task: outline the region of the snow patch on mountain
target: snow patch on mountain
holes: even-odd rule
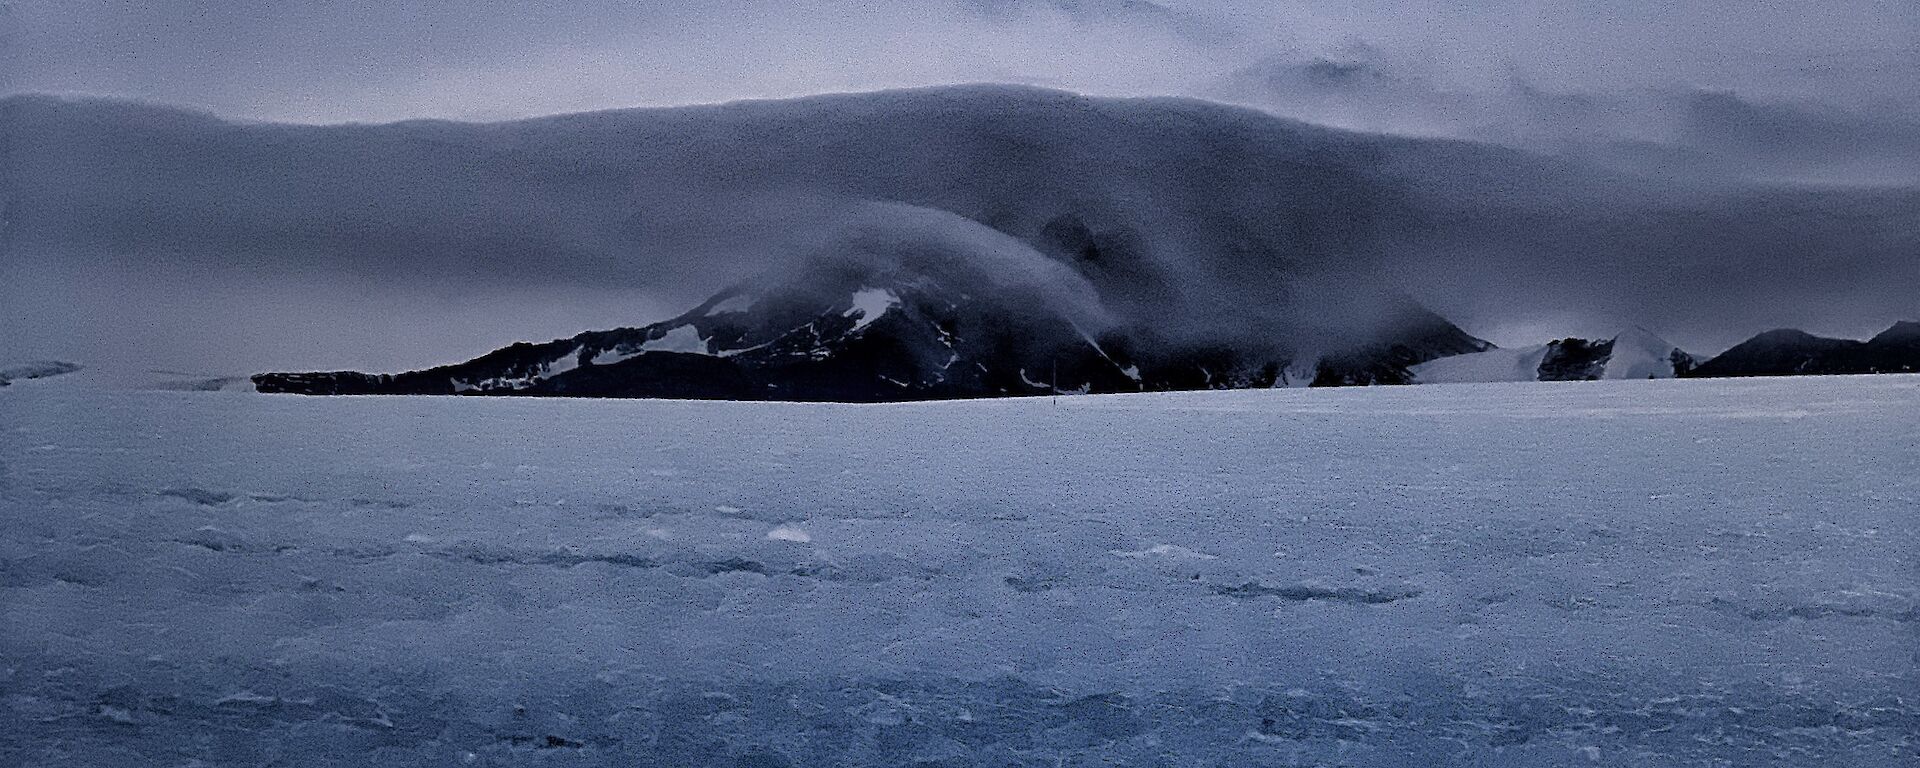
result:
[[[1410,369],[1419,383],[1475,383],[1537,380],[1539,368],[1549,349],[1549,345],[1542,344],[1510,349],[1494,349],[1483,352],[1441,358],[1414,366]]]
[[[701,336],[698,329],[690,324],[670,328],[660,336],[649,339],[636,346],[623,344],[599,351],[591,357],[590,364],[598,366],[615,364],[649,352],[669,352],[689,354],[712,355],[709,340]],[[708,316],[714,314],[710,309]]]
[[[864,287],[851,295],[852,306],[844,312],[842,316],[856,318],[856,322],[848,333],[857,332],[876,321],[890,309],[900,304],[900,297],[890,289]]]
[[[558,375],[579,368],[582,349],[577,346],[564,354],[542,366],[542,378]]]
[[[1614,337],[1611,354],[1606,364],[1602,379],[1632,379],[1673,378],[1676,374],[1674,355],[1678,347],[1642,328],[1634,327]]]

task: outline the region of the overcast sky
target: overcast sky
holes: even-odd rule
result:
[[[1858,112],[1920,114],[1920,14],[1912,0],[1677,2],[1539,0],[1419,3],[1360,0],[897,0],[893,2],[732,0],[514,2],[505,0],[7,0],[0,2],[0,92],[52,91],[106,94],[205,107],[225,116],[303,122],[380,121],[420,117],[492,119],[635,105],[664,105],[971,81],[1020,82],[1111,95],[1156,94],[1222,95],[1222,82],[1267,60],[1368,57],[1388,60],[1441,92],[1481,93],[1521,84],[1554,93],[1614,93],[1645,88],[1726,90],[1757,100],[1813,101]]]

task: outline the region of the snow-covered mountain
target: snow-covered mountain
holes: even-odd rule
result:
[[[1482,352],[1435,359],[1412,367],[1411,372],[1419,383],[1443,383],[1673,378],[1686,374],[1696,366],[1694,357],[1647,330],[1635,327],[1606,340],[1566,338],[1539,345],[1506,349],[1492,349]]]

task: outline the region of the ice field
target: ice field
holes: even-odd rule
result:
[[[227,392],[122,392],[31,380],[0,394],[0,766],[1063,766],[1920,766],[1920,376],[1250,391],[862,406],[455,398],[308,398]]]

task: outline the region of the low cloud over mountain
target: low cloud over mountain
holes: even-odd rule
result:
[[[0,102],[0,135],[5,136],[8,350],[13,357],[126,354],[205,367],[402,368],[454,359],[513,341],[661,320],[739,280],[826,257],[959,263],[1051,304],[1080,302],[1119,323],[1150,323],[1170,338],[1266,342],[1293,349],[1326,347],[1392,324],[1407,297],[1496,342],[1542,327],[1557,335],[1643,324],[1695,351],[1722,349],[1760,327],[1791,325],[1844,334],[1880,327],[1910,309],[1920,195],[1905,187],[1838,188],[1658,177],[1477,143],[1347,133],[1210,103],[1173,99],[1101,99],[1036,89],[976,86],[678,108],[611,111],[490,124],[434,122],[331,126],[236,123],[199,113],[120,102],[19,96]]]

